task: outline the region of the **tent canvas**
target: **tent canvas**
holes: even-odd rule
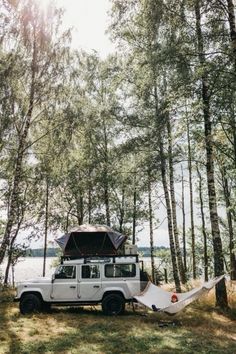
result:
[[[127,237],[118,232],[114,231],[110,227],[101,225],[82,225],[77,228],[72,230],[68,233],[57,239],[56,241],[62,249],[65,256],[74,256],[97,255],[116,255],[118,250],[122,245],[125,241]]]
[[[178,301],[174,303],[171,302],[171,298],[174,292],[168,292],[157,286],[156,286],[150,282],[148,284],[144,291],[140,295],[134,296],[137,301],[149,308],[159,312],[164,312],[170,314],[175,314],[183,309],[192,302],[197,299],[202,295],[206,293],[212,289],[215,285],[225,277],[225,275],[222,275],[202,284],[202,286],[191,290],[187,292],[183,293],[175,293],[178,299]]]

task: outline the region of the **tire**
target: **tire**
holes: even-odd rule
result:
[[[47,313],[51,311],[51,303],[45,302],[43,302],[42,305],[42,310]]]
[[[107,315],[119,315],[123,313],[125,308],[125,301],[122,295],[116,294],[110,294],[105,296],[102,302],[102,309],[104,314]]]
[[[42,302],[38,296],[33,294],[26,294],[20,301],[20,311],[23,315],[32,313],[36,312],[40,312],[40,311],[42,307]]]

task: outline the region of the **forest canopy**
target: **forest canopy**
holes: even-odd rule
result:
[[[210,276],[228,273],[232,279],[236,279],[235,241],[236,207],[236,27],[234,2],[229,0],[111,0],[109,34],[119,50],[103,60],[98,54],[73,49],[71,45],[71,29],[63,30],[63,11],[51,3],[44,11],[35,0],[0,0],[0,193],[0,265],[6,256],[10,265],[15,249],[19,248],[19,234],[23,231],[29,234],[29,240],[36,237],[47,238],[48,233],[57,230],[66,232],[77,224],[105,224],[129,236],[132,244],[142,240],[142,232],[137,232],[146,222],[149,231],[152,268],[154,273],[154,244],[158,247],[158,229],[162,222],[158,215],[160,205],[164,206],[170,248],[171,272],[177,290],[190,278],[197,279],[202,273],[206,281]],[[222,307],[227,307],[227,296],[224,280],[217,285],[216,302]]]

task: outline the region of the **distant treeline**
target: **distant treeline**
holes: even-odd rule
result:
[[[26,257],[43,257],[44,253],[44,249],[42,248],[39,248],[35,249],[28,249],[26,252]],[[59,248],[48,248],[47,251],[47,257],[57,257],[60,252],[61,252]],[[141,256],[147,257],[150,256],[150,247],[140,247],[139,246],[138,251]],[[169,248],[162,246],[160,247],[154,247],[154,253],[155,253],[161,250],[166,250]]]
[[[150,247],[138,247],[138,251],[141,256],[146,257],[150,256]],[[167,250],[170,248],[163,246],[159,247],[154,247],[154,255],[158,253],[158,252],[163,250]]]
[[[42,248],[38,248],[36,249],[28,249],[26,252],[25,256],[28,257],[43,257],[44,255],[44,249]],[[58,248],[48,248],[47,251],[47,257],[55,257],[59,255],[60,249]]]

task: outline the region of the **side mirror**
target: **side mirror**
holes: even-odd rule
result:
[[[53,274],[52,277],[52,284],[54,282],[55,278],[55,274]]]

